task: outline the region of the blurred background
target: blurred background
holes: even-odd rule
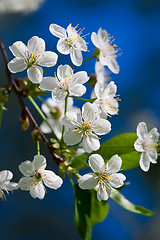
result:
[[[0,0],[0,38],[4,42],[10,61],[13,57],[8,48],[14,42],[20,40],[26,43],[32,36],[37,35],[45,40],[47,50],[56,51],[57,38],[49,32],[49,24],[55,23],[66,28],[70,22],[74,26],[85,27],[83,34],[95,32],[101,27],[115,37],[115,43],[121,48],[123,53],[117,60],[120,66],[120,71],[118,75],[110,74],[111,79],[117,84],[121,99],[119,116],[113,116],[110,120],[112,124],[112,130],[106,139],[124,132],[135,132],[137,124],[142,121],[146,122],[149,129],[156,127],[160,130],[160,102],[159,98],[160,82],[160,0],[154,0],[76,0],[55,0],[38,1]],[[34,199],[25,191],[16,191],[7,196],[7,202],[0,202],[0,240],[29,240],[37,239],[56,240],[69,239],[80,240],[74,224],[73,213],[74,194],[67,177],[62,187],[56,191],[47,189],[48,193],[43,200]],[[160,163],[155,165],[152,164],[148,173],[144,172],[139,168],[125,172],[127,179],[131,183],[121,192],[134,204],[141,205],[155,212],[154,217],[147,217],[134,214],[123,209],[110,199],[110,210],[109,215],[104,222],[96,225],[93,229],[92,240],[110,239],[135,240],[145,239],[160,240]],[[0,132],[0,169],[10,169],[14,174],[13,181],[17,182],[21,176],[17,166],[23,161],[32,160],[36,152],[36,145],[31,142],[30,129],[26,132],[22,131],[19,122],[20,108],[14,93],[10,93],[6,106],[8,110],[4,112]],[[58,173],[58,169],[45,147],[42,147],[41,152],[47,158],[48,168]],[[0,87],[4,86],[8,81],[5,75],[4,64],[0,53]],[[94,72],[95,59],[76,69],[77,71],[81,69],[86,70],[89,74]],[[90,40],[90,34],[86,39],[89,43],[90,53],[83,53],[84,59],[89,57],[94,47]],[[70,63],[70,57],[61,55],[58,64]],[[30,104],[26,101],[38,123],[42,121]],[[24,73],[15,76],[25,77]],[[27,6],[23,7],[26,1]]]

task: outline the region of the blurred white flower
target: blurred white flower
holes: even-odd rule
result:
[[[46,160],[44,156],[40,155],[36,155],[33,160],[32,162],[27,160],[28,161],[23,162],[19,165],[19,169],[24,176],[19,180],[18,184],[21,190],[30,191],[31,196],[34,198],[36,198],[43,199],[45,195],[46,190],[44,184],[48,187],[52,189],[57,189],[62,186],[63,181],[61,178],[52,171],[48,170],[45,170],[46,166]]]
[[[118,96],[116,95],[117,89],[117,87],[113,81],[111,81],[105,88],[104,90],[103,87],[104,87],[103,83],[97,83],[94,90],[96,98],[97,98],[94,102],[93,104],[96,104],[100,112],[100,116],[103,118],[107,118],[107,116],[113,115],[117,114],[119,109],[118,108],[119,105],[117,101],[120,100]]]
[[[147,128],[146,123],[142,122],[140,122],[137,127],[137,133],[138,139],[135,141],[134,146],[136,151],[141,152],[142,152],[140,159],[140,166],[142,170],[146,172],[148,171],[150,166],[150,162],[155,164],[158,157],[157,150],[156,150],[159,137],[159,132],[158,134],[157,128],[154,128],[148,132]]]
[[[7,170],[4,170],[0,172],[0,198],[5,199],[5,195],[3,191],[5,190],[7,193],[8,195],[9,193],[9,191],[15,190],[19,188],[18,184],[13,182],[10,182],[10,181],[13,177],[13,175],[11,171]]]
[[[121,168],[122,160],[118,155],[114,155],[107,163],[107,164],[104,163],[104,159],[98,154],[92,154],[89,158],[89,165],[93,171],[95,173],[88,173],[84,175],[78,180],[80,189],[92,189],[96,187],[97,189],[97,197],[99,201],[103,200],[107,200],[110,196],[112,188],[117,188],[121,187],[124,183],[123,183],[126,179],[126,177],[121,173],[117,173],[120,169]]]
[[[9,47],[12,53],[15,57],[15,58],[8,63],[8,67],[11,72],[14,73],[20,72],[26,69],[27,67],[27,75],[30,81],[34,83],[40,83],[43,77],[43,70],[40,66],[48,67],[52,67],[53,66],[57,63],[57,59],[58,57],[56,53],[49,51],[45,51],[45,43],[43,39],[36,36],[33,36],[28,42],[27,47],[23,42],[19,41],[15,42],[12,46]]]
[[[111,125],[109,121],[104,119],[101,119],[98,110],[96,106],[90,103],[85,103],[82,108],[82,118],[79,113],[71,112],[67,112],[65,116],[62,121],[66,128],[65,129],[64,140],[67,145],[75,145],[82,141],[82,146],[86,152],[90,153],[90,152],[98,150],[100,148],[100,144],[99,139],[97,135],[103,135],[109,133],[111,130]]]
[[[38,9],[39,5],[45,1],[46,0],[0,0],[0,12],[7,13],[16,13],[23,12],[25,13],[35,11]]]
[[[114,41],[107,32],[106,30],[102,30],[102,28],[101,27],[98,31],[98,33],[93,32],[91,36],[91,39],[94,45],[100,50],[99,59],[100,63],[105,66],[109,66],[108,67],[113,73],[118,74],[119,72],[119,66],[116,60],[118,50],[116,44],[112,45],[113,40]]]
[[[84,71],[81,71],[74,74],[72,69],[69,65],[65,64],[67,65],[60,65],[57,70],[57,77],[45,77],[40,84],[40,88],[43,90],[47,90],[52,91],[52,95],[53,99],[54,99],[60,102],[60,101],[64,100],[68,93],[74,96],[81,96],[86,92],[86,88],[83,84],[87,82],[89,78],[87,75],[88,74]]]
[[[79,31],[76,30],[76,27],[72,27],[71,24],[69,24],[66,30],[60,26],[56,24],[51,24],[49,28],[50,32],[55,36],[59,38],[57,45],[57,49],[60,53],[65,54],[65,55],[70,54],[71,60],[72,61],[74,65],[79,66],[82,64],[83,57],[82,56],[82,51],[87,51],[87,44],[83,38],[85,38],[80,36],[82,33],[83,29]]]
[[[43,103],[41,107],[43,112],[46,114],[47,118],[47,120],[50,124],[54,132],[59,139],[61,139],[62,133],[62,119],[64,116],[65,102],[64,100],[58,103],[51,98],[48,98],[45,103]],[[74,106],[73,105],[73,100],[72,98],[68,98],[67,103],[67,111],[71,111],[78,112],[78,108]],[[44,120],[40,126],[41,130],[46,134],[51,133],[51,130],[45,121]]]

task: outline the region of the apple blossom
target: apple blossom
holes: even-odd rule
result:
[[[65,126],[66,127],[64,136],[64,140],[67,145],[75,145],[82,141],[82,146],[86,152],[90,153],[90,152],[98,150],[100,148],[100,144],[99,139],[97,135],[103,135],[109,133],[111,130],[111,125],[109,121],[104,119],[101,119],[98,110],[96,106],[90,103],[85,103],[82,107],[82,118],[80,114],[81,113],[70,112],[68,111],[65,115],[62,121]]]
[[[57,70],[57,77],[45,77],[40,84],[40,88],[43,90],[47,90],[52,91],[52,96],[54,100],[60,101],[64,100],[64,99],[67,95],[68,94],[75,96],[81,96],[86,92],[86,88],[83,84],[87,82],[89,78],[87,75],[88,74],[84,71],[81,71],[74,74],[72,69],[69,65],[65,64],[66,65],[60,65]]]
[[[108,67],[113,73],[118,74],[119,72],[119,66],[117,63],[116,59],[118,50],[116,44],[112,45],[113,40],[107,32],[106,30],[102,30],[102,28],[100,28],[97,34],[94,32],[92,33],[91,38],[92,41],[95,46],[100,50],[99,59],[100,63],[105,66],[109,66]]]
[[[30,81],[34,83],[40,83],[43,77],[43,70],[40,66],[48,67],[52,67],[53,66],[57,63],[57,59],[58,57],[56,53],[49,51],[45,51],[45,43],[43,39],[36,36],[33,36],[28,42],[27,47],[24,43],[20,41],[15,42],[12,46],[9,47],[12,53],[15,57],[15,58],[8,63],[8,67],[11,72],[14,73],[20,72],[26,69],[27,67],[27,75]]]
[[[117,173],[120,169],[122,164],[122,160],[118,155],[114,155],[105,165],[104,160],[99,154],[92,154],[89,158],[89,165],[93,171],[93,173],[88,173],[79,178],[78,182],[81,189],[92,189],[96,187],[97,191],[97,198],[100,202],[102,200],[106,200],[110,197],[111,191],[114,188],[118,188],[124,185],[123,181],[125,181],[126,177],[121,173]]]
[[[55,36],[59,38],[57,45],[57,49],[60,53],[65,54],[65,55],[70,54],[71,60],[72,61],[74,65],[79,66],[83,63],[82,62],[83,59],[81,51],[87,51],[87,44],[83,38],[83,37],[79,36],[82,34],[82,30],[78,31],[77,32],[76,27],[72,27],[71,24],[69,24],[66,30],[60,26],[56,24],[51,24],[49,28],[50,32]]]
[[[157,128],[154,128],[148,132],[147,127],[145,122],[140,122],[137,127],[137,133],[138,139],[135,141],[134,146],[135,150],[139,152],[142,152],[140,159],[140,166],[142,170],[146,172],[148,171],[150,166],[150,162],[154,164],[158,162],[156,161],[158,157],[158,156],[156,148],[157,148],[157,143],[159,138],[159,134],[157,130]]]
[[[36,198],[43,199],[45,195],[46,190],[44,184],[48,187],[52,189],[57,189],[62,186],[63,181],[61,178],[52,171],[48,170],[45,170],[46,166],[46,160],[44,156],[40,155],[36,155],[33,160],[32,162],[27,160],[28,161],[23,162],[19,165],[19,169],[24,176],[19,180],[18,184],[21,190],[30,191],[31,197]]]

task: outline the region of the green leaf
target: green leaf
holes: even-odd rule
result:
[[[95,190],[81,190],[77,184],[74,185],[75,195],[74,215],[76,227],[78,231],[79,234],[83,240],[90,240],[91,238],[93,224],[94,225],[97,223],[102,222],[106,217],[108,213],[109,207],[107,202],[105,201],[98,201],[97,196],[97,194]]]
[[[145,207],[137,206],[135,205],[125,198],[119,191],[116,190],[112,191],[112,192],[110,197],[117,203],[122,207],[127,210],[135,213],[144,215],[148,216],[152,216],[154,213],[151,211],[144,208]]]
[[[70,166],[73,168],[77,169],[81,169],[86,165],[87,157],[85,154],[81,154],[81,155],[74,157],[72,161],[69,165]]]
[[[95,152],[101,155],[104,158],[105,162],[109,160],[113,155],[118,154],[122,159],[122,170],[126,170],[138,167],[139,166],[140,154],[142,153],[137,152],[134,148],[134,142],[136,141],[137,137],[138,136],[134,133],[127,133],[119,135],[118,135],[105,142],[101,144],[101,148],[97,151]]]

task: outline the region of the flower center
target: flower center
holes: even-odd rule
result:
[[[40,182],[38,181],[42,181],[42,177],[41,173],[36,171],[36,174],[35,172],[34,177],[36,180],[36,181]]]
[[[54,120],[58,120],[61,116],[61,112],[59,108],[57,107],[53,107],[50,112],[50,114]]]
[[[158,143],[154,143],[154,140],[153,142],[152,137],[147,137],[149,138],[146,138],[144,142],[142,144],[143,149],[146,151],[150,150],[154,150],[156,148],[157,144]]]

